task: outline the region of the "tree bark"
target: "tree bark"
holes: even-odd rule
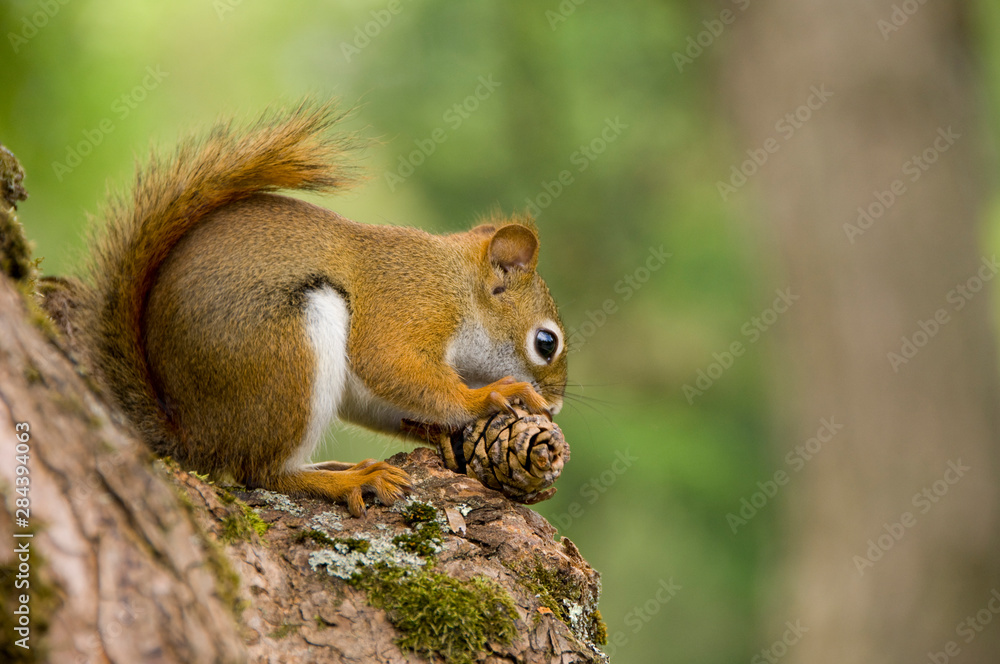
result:
[[[16,638],[10,628],[3,633],[4,653],[12,661],[94,662],[239,662],[246,657],[231,611],[220,602],[210,559],[196,523],[162,475],[152,470],[152,458],[113,418],[58,349],[27,321],[26,303],[6,278],[0,277],[0,477],[7,507],[0,514],[0,563],[5,571],[3,607],[5,622],[11,619],[17,595],[28,594],[30,615],[29,651],[10,643]],[[19,452],[18,423],[27,423],[27,475],[17,474]],[[15,498],[29,500],[28,528],[15,522]],[[14,589],[19,561],[28,563],[27,588]],[[12,544],[29,548],[16,556]],[[30,484],[16,485],[18,477],[29,477]],[[34,533],[30,538],[14,538],[14,534]],[[29,489],[21,496],[14,487]]]
[[[918,662],[935,653],[961,654],[961,662],[995,662],[1000,654],[1000,632],[992,628],[961,633],[957,625],[988,606],[1000,584],[1000,478],[997,367],[988,282],[997,269],[978,241],[986,174],[982,132],[963,3],[903,3],[917,10],[903,13],[894,1],[776,0],[749,6],[734,25],[726,77],[728,98],[746,149],[777,145],[750,180],[762,192],[766,234],[776,244],[790,289],[800,297],[782,321],[775,356],[782,386],[775,405],[791,441],[781,456],[816,435],[825,417],[843,425],[795,477],[787,493],[790,532],[788,601],[774,618],[773,637],[780,638],[785,620],[799,620],[808,631],[790,650],[789,662]],[[751,197],[751,191],[737,191],[732,199]]]
[[[25,194],[16,187],[22,174],[12,155],[5,151],[1,181],[5,201],[0,201],[0,366],[0,479],[6,506],[0,513],[0,579],[3,633],[0,641],[4,662],[238,662],[246,657],[230,610],[219,602],[215,574],[195,520],[183,509],[177,494],[151,466],[152,458],[104,406],[54,343],[56,328],[30,296],[21,295],[34,289],[35,269],[13,207]],[[8,276],[19,278],[18,290]]]
[[[270,527],[263,538],[252,535],[228,545],[225,552],[240,577],[240,595],[246,599],[240,620],[251,661],[268,662],[279,652],[282,662],[367,662],[391,664],[433,661],[424,654],[400,648],[396,642],[401,633],[393,626],[402,616],[373,607],[364,591],[340,578],[359,560],[368,565],[386,564],[407,566],[421,556],[399,553],[391,543],[395,538],[412,534],[405,521],[402,503],[392,508],[370,507],[367,519],[352,519],[345,508],[316,500],[293,500],[267,491],[233,492],[256,510]],[[531,509],[514,503],[475,480],[447,470],[437,453],[428,448],[394,456],[389,462],[403,467],[415,482],[411,500],[435,507],[444,526],[438,549],[425,561],[427,569],[461,580],[488,578],[512,598],[517,612],[515,638],[509,643],[492,642],[473,659],[478,662],[559,663],[607,661],[594,644],[593,624],[600,587],[599,577],[568,538],[554,541],[555,529]],[[178,472],[179,481],[187,492],[205,529],[219,538],[230,510],[224,493],[186,473]],[[347,550],[356,539],[371,543],[364,555]],[[563,618],[579,612],[581,620],[562,622],[559,607],[568,609]],[[556,601],[555,612],[536,594],[540,591]],[[542,589],[532,576],[542,569]]]

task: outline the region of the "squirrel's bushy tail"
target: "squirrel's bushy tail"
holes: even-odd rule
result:
[[[89,282],[82,299],[83,313],[81,329],[86,333],[90,360],[109,391],[149,443],[157,447],[172,428],[166,414],[159,405],[146,360],[142,326],[146,300],[160,266],[176,243],[211,211],[258,193],[286,190],[331,191],[351,184],[355,172],[345,160],[353,141],[349,136],[330,134],[329,129],[342,118],[333,104],[302,103],[292,110],[269,112],[249,126],[240,127],[231,122],[218,124],[204,137],[191,137],[183,141],[169,159],[153,156],[147,165],[138,167],[131,196],[112,199],[105,210],[106,226],[98,230],[90,248]]]

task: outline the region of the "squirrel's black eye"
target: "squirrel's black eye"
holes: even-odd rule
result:
[[[553,358],[558,347],[558,342],[556,336],[550,331],[545,329],[541,329],[536,332],[534,342],[535,348],[538,353],[546,362],[550,362]]]

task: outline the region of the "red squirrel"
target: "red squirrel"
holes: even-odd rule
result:
[[[152,449],[201,472],[230,476],[246,486],[346,502],[355,516],[365,513],[364,495],[372,493],[389,505],[409,489],[409,477],[397,467],[370,459],[354,465],[335,462],[305,465],[327,427],[338,418],[397,435],[404,419],[457,427],[520,402],[529,412],[554,415],[562,408],[567,366],[565,335],[554,301],[536,269],[539,245],[536,227],[528,218],[495,216],[466,232],[437,236],[414,228],[360,224],[319,206],[275,193],[282,190],[330,192],[345,188],[352,180],[345,138],[330,131],[338,117],[330,105],[303,104],[242,129],[220,124],[204,138],[184,141],[170,160],[156,159],[138,170],[131,197],[110,202],[106,227],[95,236],[82,304],[86,351],[97,375]]]

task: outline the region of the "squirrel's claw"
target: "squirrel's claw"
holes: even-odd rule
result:
[[[492,391],[489,395],[489,401],[495,405],[500,410],[513,414],[514,412],[514,408],[508,399],[498,391]]]
[[[367,459],[353,466],[348,472],[356,472],[361,474],[361,484],[348,496],[348,506],[353,516],[363,516],[366,512],[362,494],[369,493],[374,493],[380,502],[389,507],[413,488],[408,474],[404,471],[383,461],[377,461],[373,459]]]
[[[517,381],[511,376],[507,376],[488,385],[473,391],[479,398],[480,402],[471,409],[476,418],[483,417],[501,411],[514,414],[513,401],[517,401],[521,403],[524,409],[533,414],[542,414],[548,412],[550,406],[543,397],[537,392],[532,384],[524,381]]]

